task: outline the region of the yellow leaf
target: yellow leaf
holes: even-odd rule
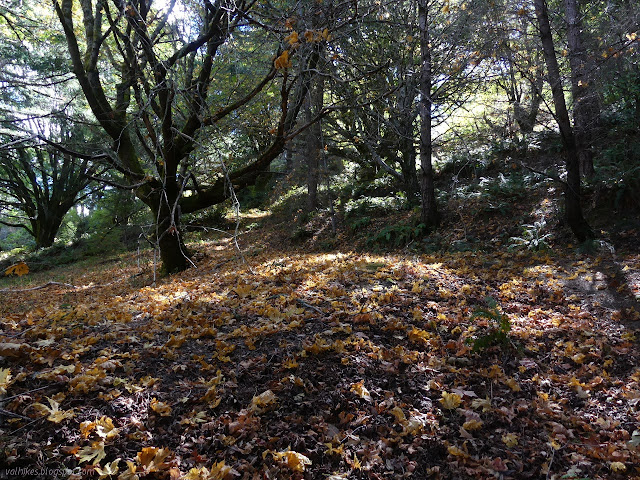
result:
[[[83,421],[80,425],[80,432],[83,438],[85,438],[85,439],[89,437],[92,431],[96,429],[97,425],[95,422]]]
[[[9,267],[5,270],[5,276],[10,276],[12,275],[21,276],[25,275],[29,273],[29,268],[27,264],[23,262],[19,262],[19,263],[13,265]]]
[[[397,422],[402,424],[406,423],[406,417],[403,411],[400,407],[396,406],[394,408],[389,411],[389,413],[393,414],[396,418]]]
[[[469,458],[469,454],[463,450],[455,446],[449,446],[447,450],[450,455],[457,456],[465,458]]]
[[[502,440],[505,445],[510,448],[514,447],[519,444],[518,443],[518,435],[513,433],[508,433],[502,436]]]
[[[342,456],[344,448],[344,444],[341,444],[337,447],[333,447],[332,443],[327,443],[323,444],[327,447],[327,453],[331,455],[331,454],[335,454],[341,456]]]
[[[287,358],[283,363],[283,368],[288,369],[294,369],[298,367],[299,365],[295,358]]]
[[[123,472],[118,476],[118,480],[139,480],[140,477],[136,474],[137,468],[134,462],[127,460],[126,462],[127,466],[126,470]]]
[[[461,403],[461,396],[455,393],[451,393],[443,392],[441,397],[440,402],[444,408],[450,410],[459,407]]]
[[[432,334],[430,332],[414,327],[408,333],[408,337],[411,342],[418,343],[422,343],[427,344],[429,339],[432,338]]]
[[[145,474],[147,473],[156,472],[168,469],[170,467],[164,460],[171,454],[171,450],[163,448],[159,449],[155,447],[146,447],[137,453],[137,462],[143,467]]]
[[[119,430],[115,427],[111,418],[104,416],[96,422],[97,430],[97,434],[100,438],[108,440],[114,438],[119,434]]]
[[[80,463],[88,462],[92,462],[92,464],[96,464],[100,462],[106,455],[104,448],[104,442],[94,442],[89,446],[87,446],[80,450],[76,455]]]
[[[270,452],[275,460],[280,461],[286,466],[291,469],[295,471],[303,472],[307,465],[311,465],[312,461],[303,454],[290,450],[279,452]]]
[[[267,390],[261,394],[253,397],[251,405],[249,406],[250,410],[260,413],[264,411],[268,407],[276,403],[277,401],[277,397],[271,390]]]
[[[512,391],[517,392],[521,391],[521,388],[517,382],[514,378],[508,378],[508,379],[503,382],[512,390]]]
[[[171,407],[164,402],[159,401],[155,398],[153,398],[150,403],[150,408],[161,416],[171,416]]]
[[[65,411],[59,409],[59,403],[52,399],[47,397],[50,407],[48,407],[40,403],[34,403],[33,407],[41,413],[49,415],[46,419],[54,423],[59,423],[68,418],[72,418],[75,415],[72,409]]]
[[[97,466],[93,469],[100,475],[100,479],[106,478],[111,476],[117,474],[119,470],[118,465],[120,461],[120,458],[116,458],[113,462],[106,464],[104,468]]]
[[[0,369],[0,395],[1,395],[5,394],[7,390],[6,390],[11,383],[11,378],[12,378],[10,369],[6,368],[7,369]]]
[[[209,478],[209,472],[207,468],[203,466],[204,467],[198,468],[191,468],[188,473],[184,476],[184,480],[204,480]]]
[[[256,289],[252,284],[239,284],[233,289],[240,297],[244,298],[248,296],[252,292]],[[281,56],[276,59],[276,65],[275,63],[276,68],[287,68],[287,65],[278,66],[278,62],[281,58],[284,63],[289,62],[289,57],[288,50],[285,50]],[[290,67],[290,61],[289,64]]]
[[[478,430],[483,427],[483,422],[480,420],[475,420],[473,419],[468,421],[463,424],[463,428],[468,431],[471,431]]]
[[[205,467],[190,469],[188,473],[183,478],[186,480],[223,480],[231,475],[239,473],[227,465],[226,466],[224,460],[213,465],[210,470]]]
[[[617,462],[613,462],[610,464],[610,468],[614,473],[625,472],[626,470],[626,466],[624,463],[615,461]]]
[[[364,385],[364,381],[360,381],[360,382],[352,384],[350,390],[351,391],[355,393],[362,398],[369,402],[373,401],[372,400],[370,393],[366,387]]]
[[[410,434],[416,434],[424,428],[426,424],[426,421],[424,415],[411,415],[404,425],[403,435]]]

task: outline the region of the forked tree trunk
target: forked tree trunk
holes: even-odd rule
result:
[[[33,231],[36,243],[36,248],[46,248],[52,246],[62,223],[62,217],[54,216],[56,217],[42,218],[37,218],[32,223],[32,231]]]
[[[418,6],[419,26],[421,34],[421,61],[419,114],[420,118],[420,157],[421,175],[420,184],[422,209],[421,210],[421,220],[428,231],[432,231],[439,225],[440,217],[437,209],[432,161],[432,120],[431,116],[432,110],[431,88],[432,78],[432,63],[430,39],[428,21],[428,0],[420,0]]]
[[[578,153],[574,134],[569,117],[562,86],[560,72],[554,48],[547,8],[546,0],[534,0],[536,15],[540,31],[540,36],[548,72],[548,79],[552,92],[555,110],[563,144],[566,151],[566,162],[567,178],[564,195],[565,199],[565,209],[566,221],[576,238],[581,242],[594,238],[594,233],[584,218],[581,206],[581,183]]]
[[[179,272],[186,269],[189,265],[188,252],[183,240],[181,225],[181,215],[180,208],[177,204],[179,193],[179,189],[176,182],[167,181],[163,192],[158,195],[154,195],[153,202],[148,203],[154,214],[156,221],[156,240],[160,252],[160,256],[164,273],[169,274]]]

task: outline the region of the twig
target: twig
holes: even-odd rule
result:
[[[306,302],[296,297],[295,301],[299,304],[304,307],[312,310],[316,312],[321,315],[324,315],[324,312],[317,307]],[[279,294],[275,294],[268,297],[264,300],[269,300],[277,298],[286,298],[285,295]]]
[[[547,473],[546,478],[548,480],[551,478],[551,469],[554,459],[556,450],[552,447],[551,450],[551,457],[548,464],[548,469]]]
[[[27,420],[31,420],[31,418],[18,414],[8,411],[4,409],[0,408],[0,416],[5,416],[13,418],[18,418]]]
[[[232,257],[228,259],[220,262],[213,266],[212,269],[213,270],[217,269],[228,263],[233,260],[234,260],[234,257]]]
[[[30,422],[15,430],[11,432],[10,432],[9,436],[12,436],[19,431],[22,430],[36,422],[40,420],[40,418],[39,418]]]
[[[9,400],[11,400],[18,397],[22,395],[30,394],[30,393],[46,389],[52,387],[52,385],[49,385],[45,386],[30,390],[14,395],[10,397],[2,398],[0,398],[0,402],[5,402]]]
[[[304,301],[298,298],[296,298],[296,302],[305,307],[309,309],[313,310],[321,315],[324,315],[324,312],[318,308],[312,305],[311,305]]]
[[[566,186],[567,184],[566,182],[562,180],[559,176],[540,171],[537,170],[527,165],[520,161],[520,165],[524,168],[529,170],[534,173],[541,175],[549,179],[551,179],[561,184]]]
[[[110,286],[123,280],[125,278],[124,277],[113,281],[106,284],[96,285],[78,286],[71,284],[56,282],[51,281],[43,285],[31,288],[23,289],[0,289],[0,293],[21,293],[25,292],[34,291],[46,288],[50,286],[61,286],[73,289],[88,289],[101,288],[105,287]]]
[[[79,287],[74,286],[76,285],[51,281],[43,285],[31,288],[23,289],[0,289],[0,292],[5,293],[20,293],[25,292],[34,291],[46,288],[50,286],[62,286],[75,289]]]
[[[19,337],[23,335],[27,332],[35,328],[36,328],[36,325],[16,334],[12,335],[3,335],[7,338],[15,338]],[[3,400],[1,399],[0,399],[1,402]]]

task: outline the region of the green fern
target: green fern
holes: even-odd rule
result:
[[[478,352],[494,346],[500,346],[505,347],[509,345],[510,341],[509,334],[511,330],[511,323],[509,317],[499,311],[498,305],[495,299],[487,296],[486,301],[488,306],[485,308],[476,309],[470,318],[486,318],[491,324],[490,328],[488,333],[475,339],[469,340],[473,345],[472,351]]]

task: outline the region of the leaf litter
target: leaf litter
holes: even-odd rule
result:
[[[620,296],[622,287],[596,276],[601,259],[544,254],[464,252],[443,257],[394,255],[282,253],[264,251],[250,258],[251,267],[228,258],[228,253],[213,250],[193,269],[149,287],[114,281],[100,288],[68,288],[61,284],[8,294],[0,309],[0,465],[6,468],[31,467],[62,469],[77,480],[88,473],[103,478],[133,479],[420,478],[628,478],[640,475],[640,383],[639,350],[633,326],[640,318],[635,306],[598,302],[597,292],[615,289]],[[104,270],[76,274],[75,284],[97,285],[124,272]],[[572,280],[593,276],[604,285],[581,295]],[[638,257],[627,257],[625,270],[638,273]]]

